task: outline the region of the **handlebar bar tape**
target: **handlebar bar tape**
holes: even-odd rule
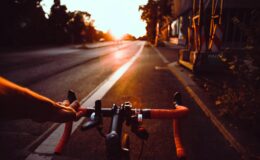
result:
[[[56,154],[60,154],[62,151],[64,147],[68,141],[70,137],[72,129],[73,123],[73,121],[65,123],[65,126],[63,134],[60,140],[56,146],[54,152]],[[77,98],[75,92],[74,92],[71,90],[69,90],[67,95],[68,101],[69,99],[70,104],[74,102],[76,99],[77,101]]]
[[[67,122],[65,125],[64,131],[62,136],[60,140],[56,146],[55,149],[54,153],[57,154],[61,154],[62,151],[64,147],[68,141],[70,137],[72,129],[73,122],[71,121],[72,122]]]
[[[173,133],[176,150],[176,153],[178,160],[185,160],[186,158],[185,150],[184,150],[181,140],[179,129],[179,121],[178,119],[174,119],[173,122]]]
[[[150,115],[152,119],[171,119],[183,117],[185,115],[189,112],[189,109],[183,106],[176,106],[176,109],[151,109],[150,111]]]

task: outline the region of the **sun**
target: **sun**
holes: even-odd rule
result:
[[[120,38],[127,33],[137,37],[145,35],[146,31],[145,29],[146,25],[144,21],[140,19],[141,14],[138,10],[139,5],[147,4],[147,0],[94,0],[96,1],[90,0],[61,0],[61,4],[65,4],[69,11],[80,10],[89,12],[91,14],[91,18],[95,20],[94,26],[99,30],[105,32],[110,31],[116,39]],[[53,0],[43,0],[41,4],[43,5],[45,11],[49,14],[49,9],[53,3]]]
[[[111,33],[113,38],[116,40],[121,40],[125,34],[128,34],[126,32],[117,28],[113,28],[110,30],[110,34]]]

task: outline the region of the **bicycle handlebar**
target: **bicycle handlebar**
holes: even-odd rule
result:
[[[188,107],[177,105],[175,109],[131,109],[132,115],[138,113],[143,115],[143,119],[176,119],[185,116],[189,111]],[[72,127],[72,122],[67,122],[65,126],[64,132],[61,139],[57,146],[56,145],[55,152],[56,154],[60,154],[64,146],[68,140],[69,139]],[[102,108],[101,111],[104,117],[108,117],[112,116],[112,109],[110,108]],[[93,108],[89,108],[87,109],[81,109],[84,114],[84,117],[90,117],[93,112],[94,114],[95,110]]]
[[[131,109],[132,115],[133,115],[137,113],[142,114],[144,119],[171,119],[180,118],[186,115],[189,111],[188,107],[177,105],[175,109],[146,109],[148,108],[142,109]],[[90,118],[91,114],[95,112],[95,109],[91,108],[86,108],[88,109],[81,109],[82,112],[84,117]],[[111,108],[103,108],[102,107],[101,112],[104,117],[108,117],[112,116],[113,112]]]
[[[176,104],[174,109],[132,109],[132,107],[130,111],[131,115],[130,116],[141,114],[143,119],[173,119],[174,139],[176,150],[177,158],[180,159],[185,159],[185,152],[182,145],[180,138],[179,130],[179,126],[178,119],[186,115],[190,111],[187,107]],[[54,153],[56,154],[60,154],[68,141],[70,137],[72,129],[73,122],[66,122],[64,132],[60,140],[55,149]],[[103,117],[112,117],[114,113],[112,108],[100,108],[100,111]],[[88,108],[86,109],[81,109],[80,114],[84,116],[89,118],[92,114],[92,113],[96,113],[94,108]]]
[[[187,107],[181,106],[176,106],[176,108],[174,109],[150,109],[151,117],[151,119],[172,119],[179,118],[185,116],[188,112],[189,111]]]
[[[73,122],[67,122],[65,125],[64,131],[61,138],[60,139],[58,143],[55,148],[54,153],[56,154],[60,154],[68,141],[70,138],[70,137],[72,130]]]

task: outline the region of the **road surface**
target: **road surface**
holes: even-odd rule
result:
[[[109,107],[114,103],[120,104],[126,100],[130,100],[136,107],[155,108],[172,108],[173,94],[177,91],[182,93],[184,103],[191,111],[188,117],[181,120],[181,129],[183,142],[190,160],[212,160],[227,159],[232,160],[239,159],[237,153],[233,150],[192,99],[185,91],[184,87],[180,83],[165,67],[166,66],[162,59],[154,49],[149,45],[143,42],[135,41],[111,46],[107,46],[99,48],[85,49],[66,47],[48,50],[40,50],[36,52],[4,54],[0,55],[0,71],[1,75],[17,83],[28,87],[46,96],[58,101],[65,99],[67,90],[72,89],[77,93],[80,100],[84,99],[88,95],[97,91],[101,84],[104,84],[108,77],[130,61],[136,56],[136,59],[115,83],[107,92],[102,99],[103,106]],[[24,159],[29,155],[35,154],[35,149],[40,146],[46,136],[41,136],[53,124],[49,122],[41,124],[27,120],[19,120],[15,121],[1,122],[0,127],[0,136],[1,148],[0,152],[2,159]],[[142,159],[176,159],[172,135],[173,135],[172,122],[168,120],[161,121],[155,120],[146,120],[143,125],[148,130],[150,137],[145,143]],[[71,138],[62,155],[53,157],[56,159],[94,159],[101,160],[105,158],[105,147],[104,142],[95,129],[85,132],[76,129]],[[132,159],[137,159],[140,151],[141,141],[130,133],[131,143],[131,155]],[[177,59],[177,50],[164,48],[160,48],[162,55],[168,58],[169,62]],[[106,131],[108,127],[109,119],[104,119],[104,125]],[[38,141],[38,137],[45,137]],[[48,157],[49,155],[40,154]],[[140,52],[140,55],[135,55]]]

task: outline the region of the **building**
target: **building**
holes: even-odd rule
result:
[[[249,44],[252,44],[256,42],[251,42],[255,37],[253,36],[259,36],[252,33],[257,26],[260,27],[260,22],[259,18],[260,12],[260,5],[259,0],[223,0],[223,7],[221,19],[221,24],[223,32],[222,47],[243,47]],[[160,25],[160,35],[162,42],[167,40],[173,43],[178,43],[183,42],[179,40],[187,41],[187,30],[191,23],[192,11],[194,2],[198,5],[200,0],[171,0],[171,16]],[[211,12],[212,0],[203,0],[204,8],[204,20],[206,31],[209,31]],[[219,2],[221,0],[215,0],[215,2]],[[210,36],[208,32],[207,37]]]

